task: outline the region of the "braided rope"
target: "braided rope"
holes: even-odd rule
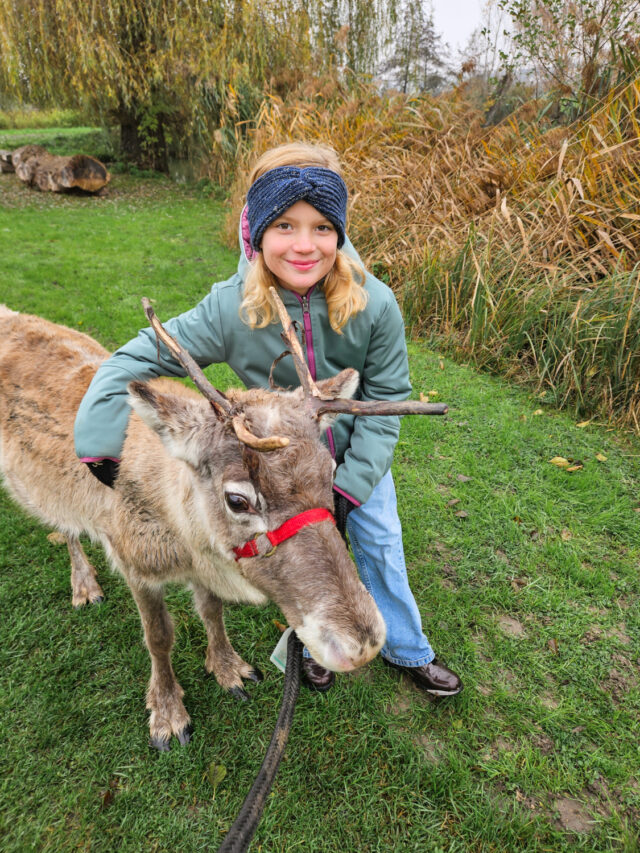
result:
[[[288,639],[287,650],[287,660],[281,708],[271,740],[261,767],[236,819],[231,827],[217,853],[245,853],[257,828],[266,800],[276,775],[279,764],[285,749],[293,719],[300,681],[300,666],[303,646],[293,631]]]

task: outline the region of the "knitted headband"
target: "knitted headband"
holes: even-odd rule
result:
[[[252,184],[247,195],[247,204],[251,243],[255,251],[259,249],[266,228],[298,201],[304,200],[326,217],[334,226],[338,233],[338,248],[341,248],[345,241],[346,210],[347,202],[347,188],[341,177],[334,171],[320,167],[299,168],[294,166],[281,166],[267,171]]]

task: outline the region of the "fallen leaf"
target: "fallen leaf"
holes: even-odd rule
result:
[[[608,457],[601,453],[597,453],[595,457],[598,461],[602,462],[606,462]]]
[[[558,653],[558,644],[557,639],[553,638],[547,642],[548,647],[552,653],[557,655]]]
[[[563,528],[560,535],[561,535],[562,540],[566,541],[570,540],[572,535],[570,530],[566,529],[568,528]]]
[[[454,498],[447,502],[446,506],[449,507],[455,506],[456,504],[460,503],[460,499],[456,498]]]
[[[102,795],[101,809],[104,809],[108,807],[114,799],[114,795],[112,789],[107,789]]]
[[[565,470],[570,473],[583,469],[583,464],[579,463],[578,464],[572,465],[566,468]]]
[[[444,370],[445,364],[444,366],[444,361],[441,359],[439,362],[439,368],[440,370]]]
[[[462,510],[456,513],[455,512],[455,516],[459,518],[466,518],[468,517],[468,513]]]
[[[519,524],[521,524],[523,520],[520,516],[517,515],[513,517],[513,521]]]
[[[569,466],[571,462],[565,458],[560,456],[556,456],[549,460],[551,464],[561,468],[565,468]]]
[[[583,428],[587,426],[590,422],[588,419],[587,421],[583,421],[576,424],[577,427],[579,428]]]
[[[226,767],[223,765],[218,765],[214,763],[211,763],[207,772],[208,779],[214,791],[224,779],[227,773]]]
[[[422,392],[420,392],[419,396],[420,402],[424,402],[428,403],[429,401],[429,397]]]
[[[436,390],[431,390],[426,393],[430,396],[438,396],[439,394],[440,393]]]
[[[542,409],[538,409],[533,412],[533,416],[539,416],[544,414],[544,412]]]
[[[273,619],[273,623],[279,631],[283,633],[287,628],[288,627],[284,624],[275,619]]]
[[[515,796],[517,801],[520,802],[524,802],[526,799],[525,795],[520,791],[516,789]]]

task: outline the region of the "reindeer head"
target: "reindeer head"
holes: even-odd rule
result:
[[[143,383],[131,383],[132,405],[149,426],[158,433],[169,453],[186,463],[192,475],[192,491],[209,528],[208,535],[224,562],[218,567],[215,590],[220,597],[258,602],[265,597],[277,602],[287,620],[318,662],[332,670],[349,671],[369,661],[381,649],[385,634],[384,622],[373,600],[358,579],[350,557],[333,521],[333,459],[319,438],[337,413],[366,414],[441,413],[446,407],[413,402],[355,401],[349,399],[358,387],[358,372],[349,368],[329,380],[315,383],[310,375],[286,310],[273,290],[284,328],[283,337],[294,358],[302,386],[294,391],[233,391],[224,396],[211,386],[193,360],[160,325],[147,300],[144,307],[152,326],[211,404],[169,398]]]

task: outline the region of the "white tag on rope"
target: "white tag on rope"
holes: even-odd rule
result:
[[[271,662],[284,673],[286,669],[287,655],[288,639],[293,630],[290,626],[283,633],[270,657]]]

